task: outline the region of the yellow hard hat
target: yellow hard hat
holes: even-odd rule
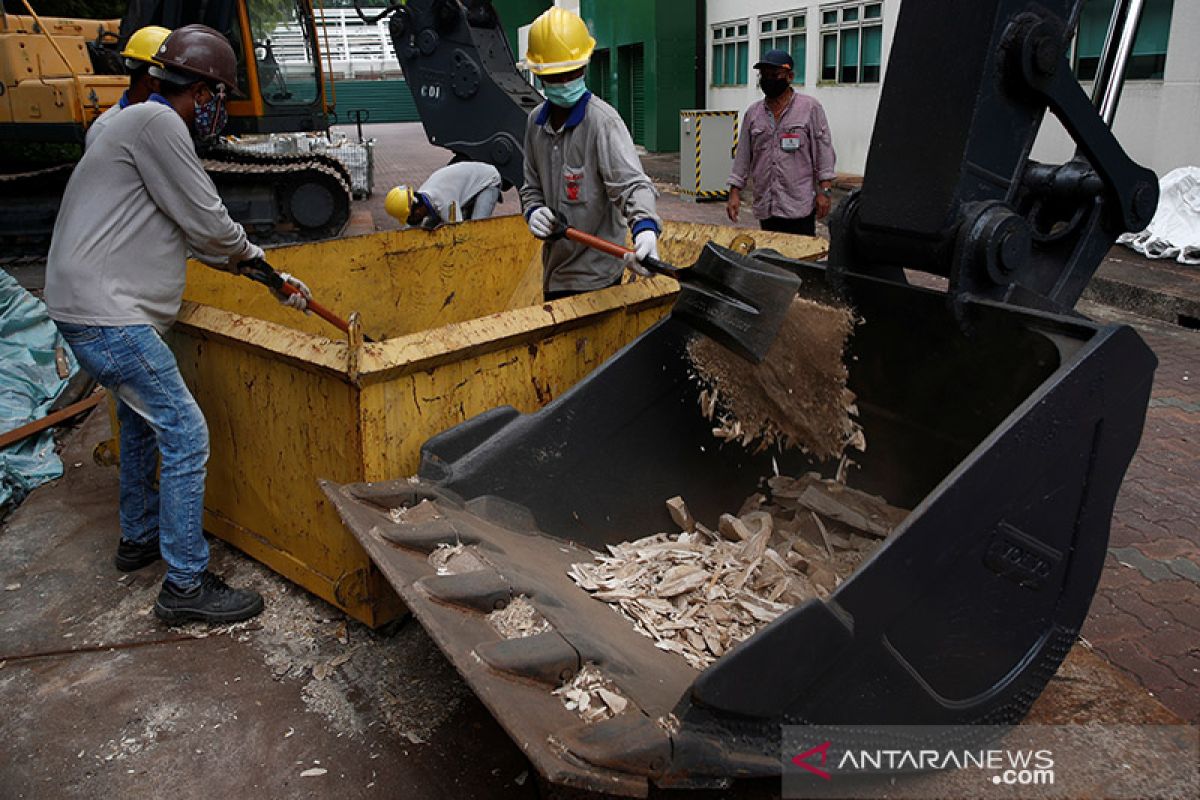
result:
[[[157,52],[165,39],[170,35],[171,30],[160,26],[148,26],[139,29],[132,34],[120,55],[126,59],[161,67],[161,63],[153,57]]]
[[[590,34],[585,23],[579,15],[557,6],[553,6],[536,18],[531,26],[524,66],[536,75],[553,75],[573,71],[587,64],[597,43]]]
[[[385,200],[385,210],[389,215],[403,223],[407,223],[408,218],[415,200],[414,193],[411,188],[401,185],[390,190],[387,194]]]

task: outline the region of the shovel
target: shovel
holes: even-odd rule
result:
[[[263,284],[276,291],[285,293],[289,295],[300,294],[299,290],[284,281],[280,274],[264,260],[259,259],[253,265],[248,272],[244,273],[250,279]],[[330,310],[314,300],[308,299],[307,309],[349,335],[349,324]],[[363,342],[373,342],[374,340],[364,334]]]
[[[756,364],[761,362],[777,336],[800,285],[799,277],[784,269],[755,260],[709,242],[692,267],[683,269],[649,257],[639,262],[650,272],[676,279],[685,290],[675,304],[672,313],[740,356]],[[562,215],[557,215],[561,227],[554,238],[563,237],[619,258],[634,251],[566,225]]]

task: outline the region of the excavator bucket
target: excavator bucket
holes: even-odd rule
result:
[[[678,531],[663,502],[682,494],[697,519],[711,527],[775,475],[829,469],[794,451],[758,453],[717,439],[702,413],[687,351],[695,331],[673,316],[663,320],[552,404],[532,415],[498,407],[426,442],[417,478],[324,488],[342,518],[458,670],[549,781],[623,795],[644,796],[650,786],[721,786],[732,778],[780,774],[780,725],[799,722],[835,725],[1012,723],[1021,719],[1076,640],[1101,572],[1116,493],[1140,437],[1156,359],[1133,329],[979,300],[951,309],[943,293],[864,276],[842,275],[838,291],[863,320],[850,343],[847,362],[867,444],[848,483],[912,511],[873,554],[829,596],[793,607],[700,672],[635,629],[632,623],[577,586],[567,571],[616,545],[661,531]],[[553,692],[587,665],[594,665],[629,702],[622,714],[586,723]],[[520,597],[531,603],[546,623],[538,635],[505,639],[487,617]],[[804,287],[825,287],[825,266],[771,259],[796,271]],[[430,564],[438,545],[461,545],[463,558],[449,571]]]
[[[1081,89],[1065,56],[1082,0],[925,0],[900,7],[863,185],[834,211],[828,265],[755,256],[795,272],[806,298],[847,304],[859,320],[845,359],[867,447],[848,469],[814,463],[798,450],[754,452],[715,430],[688,352],[697,331],[673,313],[537,414],[497,408],[428,440],[417,477],[384,483],[324,487],[343,519],[422,624],[543,775],[553,782],[624,795],[643,795],[655,786],[721,786],[736,778],[781,774],[781,725],[1003,725],[1021,720],[1075,641],[1101,573],[1115,498],[1141,434],[1156,358],[1131,328],[1090,322],[1070,310],[1119,232],[1146,227],[1157,197],[1155,175],[1130,161]],[[649,617],[604,602],[647,567],[688,548],[665,540],[594,595],[580,587],[641,538],[687,526],[688,515],[665,501],[682,495],[695,519],[711,529],[757,491],[779,501],[787,481],[814,470],[910,511],[859,565],[808,600],[801,594],[741,642],[716,648],[695,631],[716,660],[693,659],[677,640],[650,639]],[[1027,161],[1046,110],[1058,116],[1080,153],[1062,166]],[[672,572],[672,591],[699,577],[707,592],[740,591],[746,580],[684,569]],[[491,611],[518,606],[537,624],[512,630],[488,621]],[[597,674],[606,714],[596,715],[574,676]],[[901,267],[945,277],[946,291],[914,288]],[[679,612],[676,601],[627,597],[646,611]],[[829,557],[833,535],[821,528]]]

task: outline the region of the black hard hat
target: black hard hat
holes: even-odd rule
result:
[[[192,24],[176,29],[166,38],[155,55],[155,59],[162,64],[162,68],[152,68],[151,74],[163,80],[186,84],[201,80],[212,85],[223,85],[228,93],[235,97],[245,97],[236,87],[237,63],[235,54],[227,39],[216,30],[204,25]]]
[[[759,69],[770,66],[792,68],[794,67],[794,62],[792,56],[784,50],[778,49],[771,49],[762,55],[761,60],[753,66],[754,69]]]

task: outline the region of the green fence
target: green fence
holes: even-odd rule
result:
[[[384,79],[380,80],[337,80],[334,86],[336,93],[336,121],[340,124],[353,124],[355,110],[364,109],[369,112],[369,123],[420,121],[411,92],[403,79]],[[303,86],[297,81],[292,89],[302,96],[311,96],[313,86],[311,82]],[[327,97],[334,98],[327,81],[326,87]]]

